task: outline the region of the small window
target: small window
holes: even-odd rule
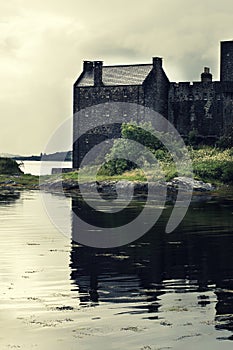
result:
[[[126,98],[128,97],[128,92],[125,88],[123,91],[123,97]]]
[[[191,101],[193,100],[193,95],[191,94],[188,95],[188,100]]]

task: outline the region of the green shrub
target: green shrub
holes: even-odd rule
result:
[[[113,159],[108,161],[99,169],[98,174],[99,175],[104,175],[109,176],[120,175],[127,171],[134,169],[136,169],[137,166],[134,163],[124,159],[120,158],[118,159]]]
[[[152,123],[143,123],[142,122],[141,127],[137,125],[133,124],[129,124],[123,123],[121,129],[121,134],[123,139],[130,139],[135,141],[141,144],[150,149],[155,150],[160,149],[164,149],[163,143],[154,135],[155,131],[151,124]]]
[[[199,141],[198,134],[197,130],[195,129],[194,129],[189,132],[187,141],[188,145],[195,146],[197,146]]]
[[[23,173],[20,168],[17,162],[14,160],[10,158],[0,157],[0,174],[10,175],[14,175],[21,174]]]
[[[229,163],[229,162],[224,165],[222,170],[222,174],[221,178],[224,183],[233,183],[233,163]]]
[[[218,147],[224,149],[233,147],[233,126],[230,126],[226,131],[220,138],[216,143]]]

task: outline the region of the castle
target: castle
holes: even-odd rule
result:
[[[184,137],[188,135],[190,131],[194,131],[201,141],[202,140],[207,143],[212,143],[218,139],[227,129],[233,122],[233,41],[221,41],[220,74],[220,81],[213,81],[209,68],[205,67],[200,80],[192,83],[188,82],[170,82],[162,66],[162,59],[158,57],[154,57],[151,64],[143,64],[104,66],[102,61],[84,61],[83,66],[83,71],[77,80],[74,85],[73,105],[74,119],[73,124],[74,132],[73,159],[73,167],[78,168],[83,157],[90,148],[101,140],[100,138],[93,139],[92,134],[92,142],[88,141],[88,135],[77,140],[78,136],[78,126],[82,121],[77,119],[77,112],[86,108],[106,102],[123,102],[136,103],[143,106],[151,108],[164,116],[173,124],[180,134]],[[119,126],[111,129],[110,134],[101,138],[110,137],[116,136],[119,137],[120,131]]]

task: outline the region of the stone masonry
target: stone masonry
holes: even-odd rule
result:
[[[122,65],[114,66],[104,66],[102,61],[84,61],[83,71],[74,85],[73,110],[74,114],[73,129],[74,141],[73,150],[73,167],[78,168],[85,154],[96,144],[109,138],[120,136],[120,124],[111,124],[108,129],[100,127],[79,138],[79,125],[83,122],[80,118],[88,119],[94,117],[88,115],[85,108],[108,102],[124,102],[135,103],[150,108],[166,117],[176,128],[185,139],[191,131],[195,131],[199,139],[206,143],[214,143],[233,122],[233,41],[222,41],[221,45],[220,66],[220,81],[213,81],[210,69],[205,67],[200,80],[196,82],[170,82],[162,66],[162,58],[154,57],[151,64]],[[84,111],[81,115],[75,112]]]

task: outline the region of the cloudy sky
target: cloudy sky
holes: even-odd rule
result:
[[[118,0],[45,0],[7,0],[0,3],[0,52],[1,56],[0,75],[1,86],[0,105],[0,153],[27,154],[38,154],[43,151],[53,131],[67,118],[72,115],[72,85],[81,71],[83,59],[102,60],[107,64],[134,63],[150,63],[152,55],[164,57],[164,66],[171,81],[198,80],[204,66],[210,66],[216,80],[219,80],[219,41],[233,39],[233,29],[232,22],[233,4],[232,0]]]

